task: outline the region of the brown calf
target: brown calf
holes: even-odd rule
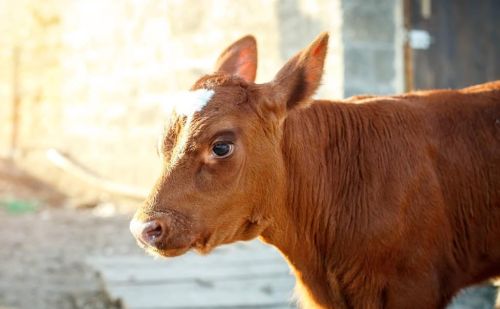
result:
[[[149,251],[162,256],[180,255],[192,248],[205,254],[218,245],[259,237],[281,250],[295,272],[304,308],[443,308],[458,289],[500,274],[500,81],[459,90],[442,90],[419,92],[390,97],[362,97],[341,101],[310,101],[322,78],[328,36],[324,33],[306,49],[287,62],[273,81],[263,84],[254,84],[257,60],[255,39],[249,36],[237,41],[220,55],[215,73],[201,78],[176,106],[167,124],[161,148],[164,160],[164,172],[145,204],[138,210],[130,228],[140,244]]]

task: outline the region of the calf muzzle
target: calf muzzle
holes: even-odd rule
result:
[[[156,247],[159,242],[163,239],[167,237],[167,227],[159,220],[151,220],[146,222],[142,222],[134,219],[130,223],[130,229],[133,235],[136,239],[144,244],[149,246]]]

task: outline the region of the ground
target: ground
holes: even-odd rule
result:
[[[8,162],[0,160],[0,308],[17,309],[41,309],[120,308],[119,304],[112,302],[104,292],[101,282],[95,271],[85,264],[85,258],[91,255],[136,254],[143,255],[128,231],[129,214],[125,214],[103,217],[105,207],[90,209],[80,209],[72,208],[61,193],[31,177]]]

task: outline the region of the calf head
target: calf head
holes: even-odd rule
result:
[[[287,184],[286,174],[282,151],[283,123],[288,111],[308,101],[317,88],[321,78],[328,40],[328,34],[322,34],[310,46],[290,59],[271,82],[263,84],[254,83],[257,64],[257,51],[255,39],[250,36],[242,38],[227,48],[218,59],[214,73],[200,78],[187,93],[179,97],[166,124],[159,148],[163,161],[162,174],[147,200],[136,213],[129,227],[139,244],[152,253],[164,256],[174,256],[182,254],[192,248],[204,253],[221,244],[254,238],[273,225],[276,213],[283,210]]]

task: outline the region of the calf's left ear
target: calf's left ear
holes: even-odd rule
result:
[[[319,86],[321,81],[328,45],[329,34],[325,32],[320,35],[306,48],[290,59],[277,74],[274,80],[269,84],[273,95],[273,104],[277,104],[276,108],[290,110],[302,103],[309,101]]]

